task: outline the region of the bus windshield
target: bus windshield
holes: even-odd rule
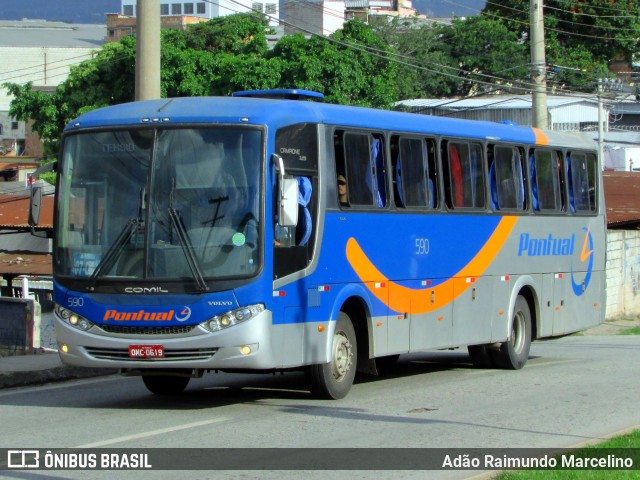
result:
[[[257,129],[219,126],[212,128],[102,130],[68,136],[64,143],[57,224],[55,273],[59,276],[85,279],[90,284],[115,280],[137,281],[160,280],[188,282],[206,291],[206,280],[255,275],[259,267],[260,203],[262,132]]]

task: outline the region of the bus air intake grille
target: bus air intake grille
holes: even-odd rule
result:
[[[130,358],[128,348],[111,348],[89,347],[84,347],[85,351],[93,358],[103,360],[110,360],[139,362],[141,361],[153,363],[172,362],[177,361],[208,360],[217,352],[218,348],[186,349],[175,350],[165,349],[163,358]]]
[[[191,332],[197,325],[185,325],[162,327],[157,327],[140,326],[136,327],[113,325],[101,325],[100,327],[103,331],[114,334],[135,335],[168,335],[185,334]]]

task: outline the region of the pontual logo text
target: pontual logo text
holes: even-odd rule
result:
[[[107,310],[102,320],[129,321],[168,321],[174,319],[174,309],[167,312],[148,312],[144,310],[140,310],[136,312],[122,312],[115,310]]]
[[[536,238],[532,238],[527,232],[520,235],[518,252],[518,256],[528,256],[532,257],[547,256],[570,256],[574,254],[575,238],[575,234],[568,237],[555,237],[552,233],[546,237]]]

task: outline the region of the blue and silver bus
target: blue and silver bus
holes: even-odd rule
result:
[[[64,363],[75,366],[117,368],[124,374],[141,376],[149,391],[159,394],[175,394],[206,372],[269,372],[305,369],[313,395],[336,400],[348,394],[357,371],[375,374],[378,365],[410,352],[466,347],[475,366],[520,369],[528,359],[531,340],[573,333],[601,323],[605,312],[605,214],[601,169],[595,144],[577,135],[506,124],[455,119],[327,104],[314,91],[244,91],[229,97],[159,99],[112,106],[84,114],[66,127],[58,163],[53,244],[55,319],[59,353]]]

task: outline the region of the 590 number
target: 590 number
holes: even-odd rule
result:
[[[427,238],[416,238],[415,243],[415,249],[416,247],[415,253],[418,255],[425,255],[429,254],[430,245],[429,243],[429,239]]]

